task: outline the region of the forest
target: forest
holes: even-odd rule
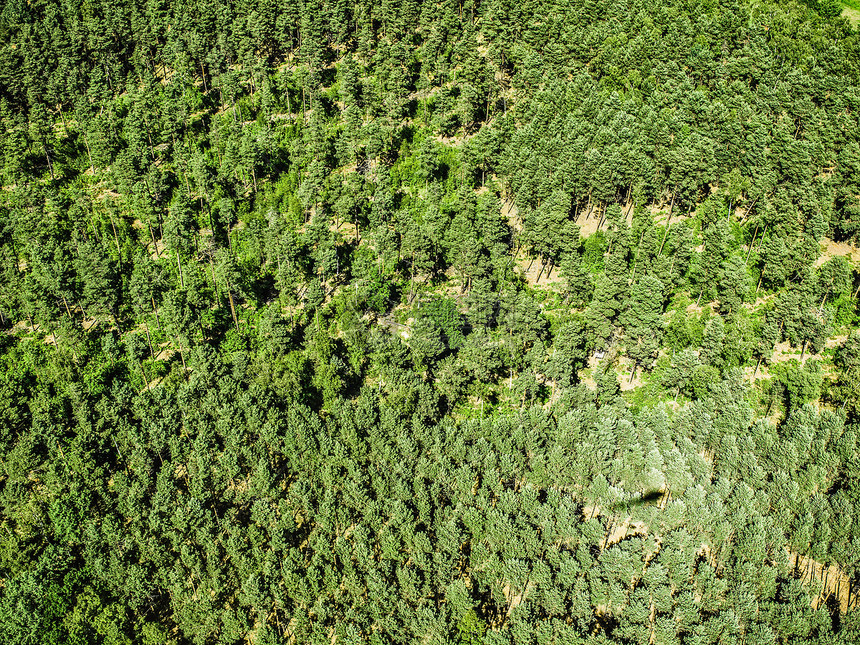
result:
[[[140,0],[7,0],[0,15],[0,640],[12,644],[276,645],[284,644],[854,645],[860,633],[860,4],[833,0]]]

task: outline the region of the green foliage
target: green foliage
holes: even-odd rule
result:
[[[793,359],[785,363],[774,365],[773,370],[786,393],[788,409],[791,410],[817,399],[821,392],[823,378],[819,363],[815,361],[808,361],[802,365]]]
[[[822,604],[798,553],[856,578],[859,550],[857,268],[850,252],[860,230],[860,43],[833,3],[572,3],[254,2],[7,3],[0,17],[0,558],[0,638],[9,643],[718,643],[856,642],[855,612],[842,611],[830,576]]]

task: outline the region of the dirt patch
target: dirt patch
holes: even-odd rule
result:
[[[532,582],[528,581],[524,590],[520,594],[515,594],[509,584],[505,584],[502,590],[508,603],[508,609],[505,617],[510,617],[511,612],[518,606],[519,606],[529,593],[536,585]]]
[[[776,295],[775,293],[773,294],[768,294],[768,295],[756,298],[755,303],[749,303],[745,302],[742,306],[748,310],[756,310],[761,306],[775,299]]]
[[[826,339],[825,344],[826,348],[835,348],[844,345],[848,337],[848,334],[840,334]]]
[[[549,288],[561,286],[564,281],[559,272],[557,267],[551,267],[547,264],[545,266],[540,258],[532,258],[521,252],[517,254],[516,263],[519,268],[519,272],[530,287],[540,287]]]
[[[157,353],[154,360],[159,361],[167,361],[176,353],[174,349],[170,348],[165,348]]]
[[[847,19],[850,23],[856,27],[860,24],[860,11],[846,6],[844,7],[841,15]]]
[[[826,237],[821,240],[821,246],[822,250],[821,254],[814,264],[815,268],[821,266],[833,257],[847,257],[850,262],[855,265],[860,265],[860,249],[848,243],[842,242],[836,242]]]
[[[838,603],[840,612],[844,613],[858,607],[858,591],[860,591],[856,586],[852,589],[851,580],[836,563],[826,567],[821,563],[810,558],[793,552],[786,547],[786,551],[789,556],[789,563],[795,575],[799,577],[802,583],[817,585],[821,589],[812,602],[812,607],[816,609],[825,604],[832,598]]]
[[[601,548],[605,548],[610,547],[622,541],[630,536],[646,537],[648,534],[647,527],[643,521],[633,520],[629,515],[626,519],[619,523],[613,525],[611,529],[604,539]]]
[[[503,199],[501,207],[501,214],[507,221],[509,226],[513,231],[518,232],[522,231],[523,225],[521,220],[518,215],[518,210],[512,197],[509,196]]]
[[[779,363],[786,362],[793,359],[797,360],[799,363],[804,364],[811,358],[819,360],[823,359],[822,354],[807,351],[801,356],[802,352],[793,347],[787,342],[782,342],[775,345],[773,353],[769,362],[772,363]],[[836,347],[845,342],[846,335],[842,335],[825,340],[825,346],[829,348]]]
[[[588,208],[579,213],[575,221],[579,228],[580,237],[584,239],[589,237],[599,230],[603,222],[601,222],[603,210],[592,205]]]
[[[766,364],[763,361],[756,372],[755,366],[748,366],[743,368],[744,379],[748,381],[751,385],[755,385],[756,382],[760,380],[770,380],[771,376]]]
[[[713,315],[717,315],[719,308],[719,301],[715,300],[702,304],[693,303],[687,306],[685,310],[688,315],[701,315],[705,308],[708,307]]]
[[[143,391],[151,390],[152,389],[156,387],[161,383],[162,379],[161,377],[158,377],[151,381],[148,381],[148,384],[144,387]]]
[[[357,228],[353,222],[343,221],[336,227],[333,222],[329,228],[330,231],[337,234],[341,234],[346,239],[357,240]]]
[[[436,142],[449,147],[458,147],[464,142],[468,141],[475,136],[476,133],[465,135],[457,135],[449,137],[437,135],[433,137]]]
[[[668,224],[674,225],[689,219],[690,215],[688,214],[681,214],[676,211],[678,210],[673,211],[670,222],[668,211],[662,208],[658,209],[655,207],[651,207],[652,216],[655,225],[661,226],[665,226]]]
[[[145,245],[147,249],[153,249],[150,253],[150,259],[155,260],[160,259],[161,255],[163,255],[165,251],[165,246],[163,241],[160,239],[156,241],[154,248],[152,245],[152,241],[148,241],[146,245]]]

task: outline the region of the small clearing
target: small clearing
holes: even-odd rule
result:
[[[506,219],[511,230],[518,232],[522,231],[523,226],[518,214],[518,210],[512,197],[509,196],[503,199],[501,207],[501,215]]]
[[[557,267],[544,266],[542,262],[539,258],[532,258],[521,251],[517,255],[516,262],[520,270],[519,272],[530,287],[545,287],[550,288],[562,285],[564,281],[560,275]]]
[[[860,265],[860,249],[848,243],[842,242],[836,242],[826,237],[821,240],[822,253],[813,265],[818,268],[832,258],[840,256],[847,257],[852,264],[856,265]]]
[[[858,607],[858,589],[854,589],[852,594],[852,585],[849,577],[838,565],[832,564],[826,567],[821,563],[810,558],[793,552],[786,548],[789,558],[789,563],[796,575],[800,577],[801,582],[820,586],[820,593],[813,599],[812,606],[816,609],[825,604],[832,598],[837,602],[841,613],[846,613],[849,609]]]
[[[715,300],[699,305],[701,304],[693,303],[687,306],[685,310],[688,315],[701,315],[705,308],[708,307],[713,315],[717,315],[719,308],[719,301]]]
[[[601,220],[602,210],[592,205],[589,209],[578,216],[575,222],[579,227],[580,237],[584,239],[589,237],[598,231],[601,224]]]

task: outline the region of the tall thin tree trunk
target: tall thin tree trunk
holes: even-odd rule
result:
[[[232,294],[232,290],[228,279],[227,282],[227,292],[230,305],[231,313],[236,331],[239,331],[236,313],[234,304],[234,300]]]
[[[541,276],[543,273],[544,269],[546,266],[547,262],[544,260],[541,265],[541,267],[538,275],[536,280],[536,284],[539,283]]]
[[[118,260],[120,268],[122,268],[122,255],[119,242],[116,228],[112,214],[108,210],[108,214],[110,219],[118,255],[119,260]]]
[[[51,176],[52,180],[55,180],[55,176],[53,166],[53,164],[47,149],[47,146],[43,144],[43,148]]]
[[[748,252],[745,259],[745,267],[748,263],[748,261],[753,248],[758,231],[759,225],[757,224],[755,229],[754,234],[749,247]]]
[[[667,224],[665,232],[659,249],[658,254],[659,255],[661,254],[666,240],[670,229],[674,203],[677,186],[673,192],[672,199],[670,204],[670,208],[667,220]]]
[[[183,275],[180,258],[178,251],[177,250],[176,255],[181,288],[185,289],[184,288],[184,280]]]
[[[151,236],[152,241],[154,246],[156,258],[160,258],[157,243],[152,227],[150,223],[147,223],[148,228]]]
[[[766,225],[762,233],[762,236],[760,237],[758,246],[756,250],[757,252],[761,250],[760,249],[767,231],[768,226]]]
[[[604,221],[608,207],[608,204],[605,204],[598,223],[597,230],[598,231],[599,231]]]
[[[150,334],[147,325],[144,325],[144,327],[149,347],[150,353],[151,358],[155,359],[155,355],[151,340]]]
[[[209,260],[211,272],[213,283],[213,287],[215,295],[215,305],[217,308],[220,304],[220,295],[217,284],[213,261],[210,254]],[[279,269],[280,271],[280,256],[278,259]]]

